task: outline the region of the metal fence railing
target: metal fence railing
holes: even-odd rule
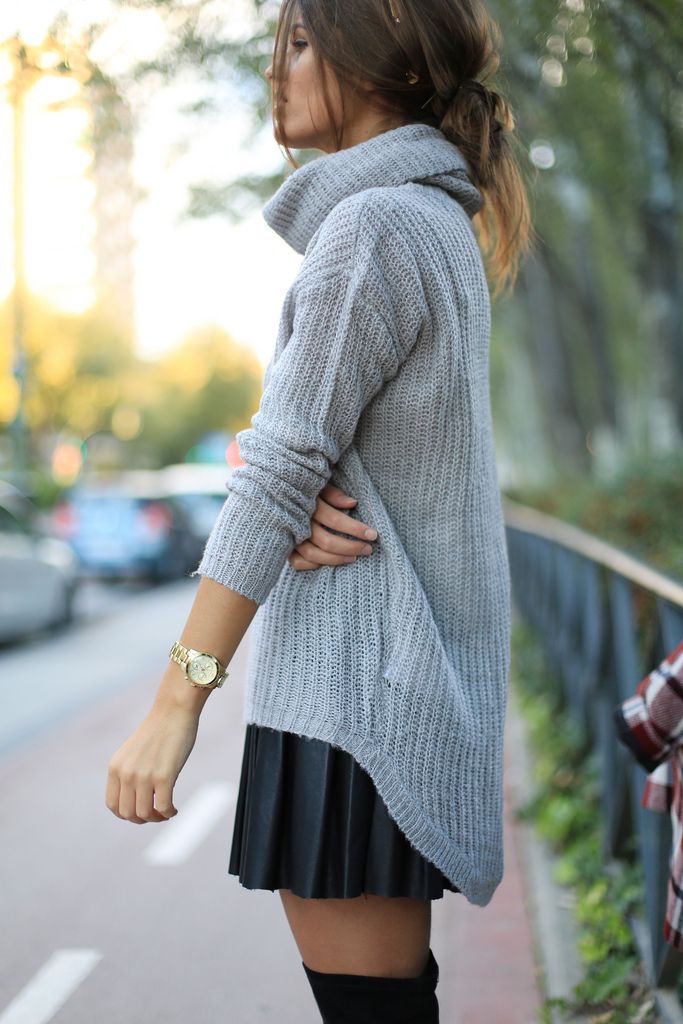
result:
[[[665,942],[662,933],[666,902],[672,835],[670,816],[642,808],[640,801],[647,773],[617,738],[612,709],[634,693],[637,683],[683,639],[683,585],[586,532],[552,517],[504,498],[504,507],[514,602],[521,615],[531,624],[557,673],[566,703],[580,724],[601,765],[605,860],[625,855],[625,842],[632,837],[642,866],[645,889],[646,935],[635,935],[653,985],[670,988],[677,982],[683,963],[683,956]]]

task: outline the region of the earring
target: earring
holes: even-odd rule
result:
[[[388,0],[391,13],[391,15],[396,23],[400,25],[400,20],[397,9],[396,10],[395,0]]]
[[[414,84],[419,81],[419,77],[414,70],[410,69],[406,74],[406,78],[410,84]]]

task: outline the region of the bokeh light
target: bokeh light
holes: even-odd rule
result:
[[[53,450],[51,461],[51,469],[53,478],[58,484],[67,485],[73,483],[80,473],[83,463],[83,459],[80,441],[72,441],[58,443]]]
[[[140,412],[136,409],[129,407],[118,406],[113,412],[111,422],[112,431],[116,437],[124,441],[132,440],[140,433],[142,422]]]

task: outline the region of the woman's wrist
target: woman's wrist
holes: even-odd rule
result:
[[[224,666],[228,666],[258,608],[258,604],[251,599],[207,577],[201,577],[185,626],[177,638],[185,647],[213,654]],[[200,687],[192,685],[180,664],[170,659],[154,700],[154,707],[165,712],[178,710],[199,715],[213,687]]]
[[[193,713],[200,715],[208,696],[214,687],[198,687],[191,684],[180,665],[170,660],[164,673],[154,701],[154,707],[165,711],[176,710]]]

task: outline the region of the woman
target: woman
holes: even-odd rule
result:
[[[147,718],[110,760],[106,801],[113,813],[132,822],[162,821],[174,815],[172,787],[194,744],[200,712],[253,619],[245,715],[247,725],[230,866],[245,887],[277,889],[324,1021],[436,1021],[438,966],[430,948],[431,902],[447,889],[485,906],[502,878],[502,761],[509,646],[509,574],[489,406],[488,361],[490,310],[484,258],[498,289],[512,282],[530,234],[528,206],[513,146],[513,120],[505,100],[482,82],[496,69],[495,26],[478,0],[282,0],[271,68],[275,139],[288,147],[319,149],[324,155],[291,173],[263,210],[266,221],[305,258],[286,299],[259,409],[238,437],[243,463],[228,480],[228,495],[196,572],[201,577],[194,602]],[[364,540],[366,526],[377,531],[374,546]]]

